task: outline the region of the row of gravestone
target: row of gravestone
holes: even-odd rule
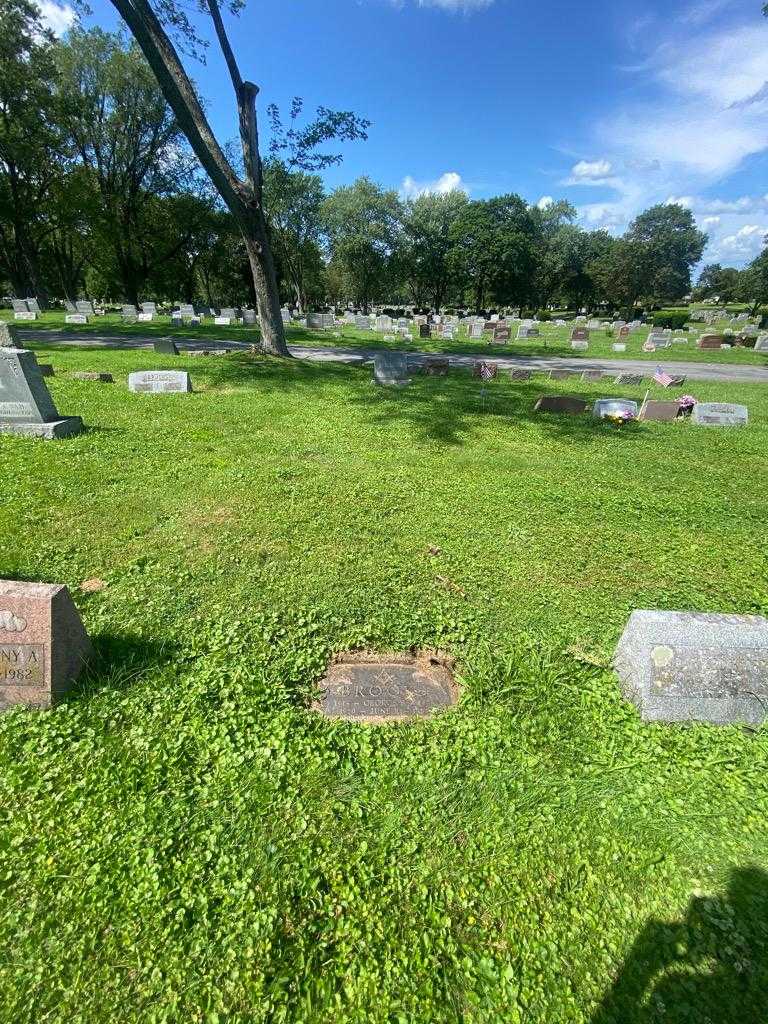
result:
[[[625,413],[631,418],[650,421],[665,422],[676,420],[682,415],[683,410],[679,402],[646,400],[638,407],[637,402],[605,397],[594,402],[593,415],[602,419]],[[746,426],[748,422],[748,407],[733,403],[708,403],[698,402],[693,407],[691,418],[693,423],[700,426]],[[408,357],[405,353],[383,352],[374,357],[374,382],[385,387],[404,388],[411,384]],[[590,402],[572,395],[541,396],[534,406],[535,411],[573,415],[583,415],[590,409]],[[447,358],[430,357],[418,363],[422,373],[428,376],[445,376],[451,366]],[[562,380],[578,375],[585,381],[598,382],[605,376],[601,370],[573,371],[566,369],[549,371],[549,379]],[[486,381],[496,375],[496,365],[478,361],[473,366],[473,374]],[[616,384],[624,386],[640,386],[645,379],[642,375],[620,374],[615,379]],[[532,378],[533,371],[524,369],[512,369],[509,374],[513,381],[526,381]],[[678,385],[684,383],[684,378],[677,378]],[[491,372],[482,373],[486,366]]]
[[[51,375],[51,370],[41,368],[34,353],[18,347],[14,329],[5,324],[0,324],[0,433],[55,439],[72,436],[83,430],[83,420],[77,416],[60,416],[43,377]],[[129,373],[128,382],[129,390],[140,393],[188,393],[193,390],[188,372],[172,370],[148,370]],[[80,373],[73,375],[81,379],[107,382],[113,380],[109,374]]]
[[[637,610],[632,613],[615,650],[614,665],[624,697],[636,705],[643,721],[761,725],[768,709],[768,620],[762,616],[650,610]],[[49,708],[71,688],[94,653],[91,643],[66,585],[0,580],[0,710],[19,706],[38,709]],[[456,702],[458,694],[447,666],[452,662],[444,656],[438,659],[434,653],[429,659],[391,656],[375,665],[369,656],[333,660],[321,684],[319,700],[314,706],[330,716],[368,723],[427,716]]]

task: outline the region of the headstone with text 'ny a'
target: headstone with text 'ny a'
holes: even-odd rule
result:
[[[49,707],[77,678],[91,651],[91,645],[76,608],[66,587],[62,585],[0,580],[0,709],[4,710],[17,705],[39,708]]]
[[[58,412],[43,378],[34,353],[14,346],[15,338],[12,328],[4,324],[0,328],[0,433],[37,437],[50,440],[71,436],[81,432],[84,426],[80,417],[62,417]]]
[[[768,708],[768,619],[760,616],[671,611],[635,610],[631,615],[616,650],[614,662],[624,696],[638,707],[642,720],[671,722],[694,721],[718,724],[745,724],[755,726],[763,722]]]

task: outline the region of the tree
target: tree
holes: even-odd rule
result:
[[[42,238],[48,229],[43,216],[43,208],[52,185],[66,159],[66,146],[57,122],[56,71],[53,53],[54,38],[42,25],[38,6],[28,0],[3,0],[0,4],[0,186],[0,274],[6,276],[16,296],[35,295],[45,301],[45,291],[40,266]]]
[[[457,270],[472,293],[476,310],[484,309],[487,301],[495,301],[501,304],[522,304],[532,295],[532,280],[535,264],[534,244],[535,228],[533,217],[527,204],[517,195],[511,194],[485,200],[468,202],[453,227],[454,250]]]
[[[264,163],[265,198],[268,223],[277,258],[283,275],[291,290],[292,297],[300,312],[306,310],[311,282],[317,281],[322,266],[319,247],[322,203],[325,195],[322,180],[319,176],[300,171],[293,171],[280,159],[273,157]]]
[[[658,204],[641,213],[631,224],[625,236],[626,240],[634,246],[637,253],[642,252],[642,260],[645,273],[645,294],[649,300],[658,302],[680,299],[691,290],[691,268],[700,260],[708,239],[706,234],[698,230],[692,212],[679,204]]]
[[[185,41],[188,54],[198,52],[203,44],[180,2],[172,0],[111,0],[141,48],[188,142],[241,231],[251,270],[262,330],[262,344],[267,351],[285,357],[289,355],[283,327],[274,261],[268,235],[264,204],[263,176],[256,111],[257,85],[243,78],[226,32],[219,0],[199,0],[199,10],[208,13],[228,70],[236,101],[242,154],[243,179],[237,174],[211,129],[198,96],[166,29]],[[298,166],[302,157],[327,138],[338,137],[339,124],[352,123],[353,130],[364,134],[362,123],[349,114],[347,120],[321,108],[316,122],[286,141],[289,146],[295,144]],[[243,8],[244,0],[225,0],[226,9],[235,15]]]
[[[760,255],[749,264],[742,273],[740,299],[752,302],[752,315],[756,315],[761,306],[768,305],[768,235],[764,240],[764,247]]]
[[[563,200],[541,207],[532,207],[531,212],[536,232],[535,250],[536,258],[535,284],[536,304],[541,308],[546,308],[556,291],[563,286],[575,253],[575,242],[579,232],[573,225],[577,211],[571,203]]]
[[[737,300],[743,288],[742,273],[734,268],[724,268],[719,264],[709,264],[703,267],[693,292],[694,297],[698,300],[717,297],[720,302],[731,302]]]
[[[329,238],[333,260],[342,266],[353,293],[356,303],[368,312],[371,302],[383,295],[391,278],[390,259],[397,245],[402,211],[401,204],[395,191],[386,191],[366,177],[361,177],[352,185],[338,188],[324,201],[322,211],[324,226]]]
[[[195,189],[196,162],[183,144],[183,135],[138,47],[117,34],[107,33],[98,28],[90,31],[73,30],[58,52],[63,123],[81,163],[93,181],[100,201],[95,225],[101,248],[113,253],[114,285],[117,297],[138,303],[155,268],[172,259],[179,247],[185,244],[186,232],[168,231],[163,218],[157,216],[159,202],[164,198]],[[195,232],[195,222],[184,224],[188,232]]]
[[[412,301],[420,307],[428,296],[435,310],[442,308],[454,279],[456,262],[454,250],[457,243],[454,228],[464,211],[469,199],[463,191],[453,191],[446,194],[423,194],[405,204],[403,215],[403,235],[400,256],[400,272],[405,279]]]

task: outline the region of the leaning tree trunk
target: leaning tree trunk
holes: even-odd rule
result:
[[[286,356],[290,354],[286,343],[274,263],[270,247],[266,241],[266,225],[260,205],[254,210],[246,222],[240,224],[251,269],[261,329],[261,343],[264,350],[272,355]]]

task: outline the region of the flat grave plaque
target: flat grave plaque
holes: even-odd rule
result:
[[[513,369],[510,374],[510,378],[514,381],[529,381],[532,376],[532,371],[525,369]]]
[[[627,374],[621,374],[615,378],[615,383],[620,385],[637,386],[641,385],[644,379],[643,375]]]
[[[587,370],[581,373],[581,379],[588,382],[598,382],[602,380],[603,375],[603,371],[596,369],[594,370]]]
[[[549,378],[553,380],[564,380],[574,375],[574,371],[567,369],[552,369],[549,374]]]
[[[768,707],[768,619],[759,616],[669,611],[636,610],[632,613],[616,650],[614,662],[624,696],[638,706],[642,720],[675,722],[686,721],[758,725],[764,721]]]
[[[644,421],[667,422],[677,421],[680,407],[678,401],[649,400],[642,406],[639,419]]]
[[[425,359],[422,365],[422,371],[424,375],[431,376],[445,376],[449,370],[449,360],[440,358]]]
[[[74,371],[71,375],[73,379],[90,382],[114,383],[114,379],[112,374],[107,372],[85,371]]]
[[[586,412],[588,405],[586,401],[578,398],[567,396],[543,396],[535,403],[534,410],[538,412],[559,413],[573,415],[580,415]]]
[[[321,694],[312,706],[326,716],[361,723],[377,724],[426,717],[455,704],[458,698],[458,692],[445,661],[434,657],[385,656],[379,661],[364,655],[353,655],[332,663],[320,685]]]

